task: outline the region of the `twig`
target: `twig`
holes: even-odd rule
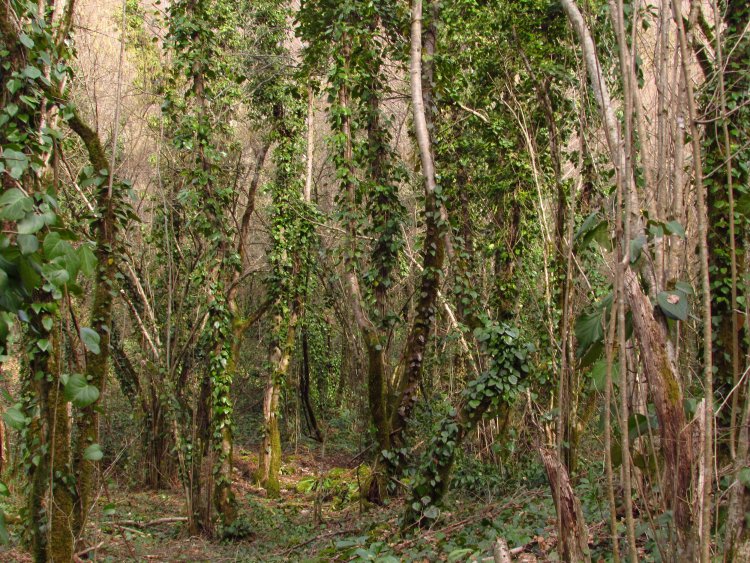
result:
[[[76,557],[80,557],[98,549],[104,545],[103,541],[93,546],[91,546],[75,554]]]
[[[133,520],[125,520],[113,522],[111,524],[126,528],[128,526],[139,528],[144,528],[170,523],[183,522],[187,521],[187,517],[165,517],[145,522],[141,522]]]
[[[356,531],[358,528],[349,528],[335,531],[325,534],[314,537],[304,542],[298,544],[286,550],[280,554],[282,557],[288,555],[294,551],[298,549],[316,541]]]

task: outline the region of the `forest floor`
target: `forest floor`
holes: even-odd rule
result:
[[[497,536],[505,537],[520,562],[556,560],[554,513],[548,489],[521,487],[502,497],[456,495],[434,528],[411,535],[398,535],[398,519],[403,503],[397,499],[389,506],[365,506],[358,493],[365,472],[349,454],[326,453],[315,447],[301,447],[285,455],[281,479],[281,499],[267,499],[264,490],[252,483],[251,472],[255,465],[255,453],[240,451],[234,484],[239,506],[251,526],[252,534],[244,540],[231,542],[213,541],[187,536],[184,526],[184,501],[180,490],[132,491],[112,483],[102,491],[89,533],[90,552],[82,556],[80,560],[113,561],[263,561],[482,561],[492,556],[492,547]],[[19,548],[4,550],[0,546],[0,560],[31,561]],[[594,526],[592,537],[604,535],[603,526]]]

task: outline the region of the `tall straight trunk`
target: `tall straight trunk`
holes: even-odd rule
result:
[[[38,462],[29,466],[30,489],[26,503],[32,520],[29,541],[32,558],[36,563],[53,562],[65,563],[72,560],[74,551],[73,521],[74,499],[67,479],[70,473],[71,453],[70,443],[71,428],[67,401],[64,396],[61,379],[61,335],[59,313],[53,313],[54,323],[49,331],[42,324],[42,314],[34,314],[30,319],[35,335],[47,339],[50,345],[45,353],[35,346],[30,352],[28,391],[37,396],[36,405],[31,404],[27,413],[32,419],[26,438],[26,446],[29,456],[38,454]],[[37,373],[45,374],[41,381],[34,381]],[[37,303],[46,298],[37,294]]]
[[[677,24],[678,40],[681,56],[681,66],[685,87],[690,126],[693,170],[697,207],[697,234],[699,253],[702,309],[701,311],[703,346],[703,362],[705,402],[705,428],[703,450],[703,491],[697,491],[700,510],[698,531],[701,537],[691,541],[698,542],[701,563],[710,563],[712,501],[713,443],[714,404],[713,367],[712,347],[713,343],[708,241],[708,218],[703,177],[701,140],[697,122],[698,118],[689,60],[689,54],[681,7],[677,0],[672,0],[673,15]],[[693,555],[693,546],[679,545],[683,555]]]
[[[116,228],[113,189],[114,174],[108,161],[98,134],[75,113],[68,123],[83,142],[94,170],[108,172],[99,189],[97,196],[97,208],[99,216],[94,226],[96,245],[97,268],[95,277],[94,300],[91,310],[90,327],[96,331],[100,339],[98,353],[86,350],[86,375],[89,382],[97,388],[102,397],[109,365],[110,347],[110,332],[116,268]],[[99,442],[99,405],[101,398],[83,409],[77,421],[78,431],[78,440],[73,458],[73,467],[78,486],[75,510],[74,528],[77,538],[83,531],[94,494],[98,462],[85,459],[84,453],[87,447]]]
[[[442,206],[438,196],[431,141],[424,101],[422,79],[422,0],[413,0],[411,6],[412,21],[411,28],[410,74],[414,128],[421,161],[425,196],[425,218],[426,230],[423,249],[423,268],[414,320],[410,328],[402,360],[402,373],[395,398],[396,404],[391,416],[392,444],[401,445],[408,420],[416,403],[423,370],[424,359],[433,323],[437,313],[437,299],[445,255],[445,233],[448,227],[441,216]]]
[[[211,437],[213,453],[213,494],[214,506],[225,529],[234,523],[238,515],[236,500],[232,488],[233,448],[233,416],[232,383],[236,374],[236,365],[242,334],[227,315],[222,322],[230,326],[226,334],[222,331],[216,335],[210,360],[211,380]],[[226,342],[226,338],[232,338],[231,342]]]
[[[48,546],[48,559],[53,563],[67,563],[73,559],[74,547],[74,540],[72,523],[74,504],[74,500],[68,485],[63,478],[69,471],[71,459],[70,437],[71,433],[70,420],[68,413],[68,403],[63,394],[63,386],[60,380],[61,333],[58,325],[50,336],[50,352],[47,370],[48,377],[44,384],[47,388],[47,428],[49,435],[50,457],[51,497],[48,504],[50,522]]]
[[[385,355],[385,337],[367,313],[359,279],[357,256],[357,242],[358,226],[353,212],[357,203],[356,187],[354,181],[353,138],[350,105],[350,87],[344,80],[338,90],[338,105],[344,110],[341,127],[344,136],[343,163],[348,171],[342,187],[352,214],[347,226],[349,248],[345,254],[346,280],[354,319],[362,337],[367,356],[368,403],[380,452],[391,450],[391,426],[388,414],[388,391]],[[377,148],[368,171],[371,182],[383,182],[382,176],[384,161],[383,133],[379,115],[379,98],[374,94],[368,101],[368,137]],[[373,479],[368,495],[372,501],[377,502],[385,495],[384,482],[379,478]],[[348,70],[351,54],[351,39],[346,33],[342,39],[342,54],[345,66]],[[377,307],[384,313],[386,289],[382,285],[374,290]],[[381,215],[376,218],[380,221],[388,218]],[[383,247],[380,252],[388,252]]]
[[[211,495],[208,486],[208,479],[211,473],[206,469],[207,456],[210,450],[211,439],[210,434],[211,386],[209,374],[205,373],[201,376],[197,400],[192,409],[190,425],[191,437],[191,447],[189,451],[187,468],[188,520],[188,528],[191,535],[204,536],[210,536],[212,532],[211,505]]]

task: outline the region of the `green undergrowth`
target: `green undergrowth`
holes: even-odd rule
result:
[[[490,463],[481,463],[466,453],[460,457],[455,486],[431,527],[398,533],[404,499],[392,498],[383,506],[369,505],[360,493],[371,469],[365,464],[345,466],[350,454],[310,446],[285,454],[281,478],[281,499],[271,499],[240,470],[235,473],[234,487],[243,520],[251,531],[249,538],[239,541],[188,537],[184,523],[176,520],[153,525],[154,520],[179,517],[185,513],[180,488],[153,492],[134,490],[129,481],[110,480],[102,493],[87,532],[88,545],[100,545],[96,552],[96,561],[315,561],[482,561],[492,557],[492,547],[498,537],[504,538],[512,549],[520,547],[541,561],[557,561],[555,511],[541,465],[530,462],[514,479],[499,480]],[[576,487],[591,534],[593,561],[611,561],[601,463],[589,463],[585,472],[576,476]],[[642,533],[640,547],[643,561],[655,561],[646,523],[639,522]],[[0,551],[1,560],[24,560],[18,545],[19,528],[11,525],[11,533],[15,550]],[[255,452],[241,451],[236,453],[240,464],[257,464]],[[10,514],[14,513],[14,493],[2,501]]]

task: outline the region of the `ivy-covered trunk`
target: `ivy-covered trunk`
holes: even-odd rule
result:
[[[279,400],[281,387],[286,379],[292,352],[294,347],[297,318],[297,314],[293,312],[285,323],[281,315],[277,313],[275,320],[274,336],[269,355],[270,373],[264,394],[263,409],[264,423],[263,438],[259,455],[259,470],[258,479],[266,490],[269,498],[277,498],[280,494],[279,474],[281,465],[281,440],[279,426]]]
[[[88,153],[90,162],[100,181],[97,196],[97,208],[98,216],[93,227],[96,244],[95,256],[97,263],[94,282],[94,298],[88,330],[94,330],[84,341],[86,349],[86,378],[89,385],[93,385],[101,394],[104,389],[109,365],[113,299],[115,292],[116,257],[115,252],[116,239],[115,200],[113,191],[121,186],[114,184],[114,179],[101,142],[97,133],[82,121],[75,112],[68,122],[71,127],[81,139]],[[82,533],[95,495],[96,473],[100,457],[90,449],[98,446],[100,401],[98,399],[82,409],[77,421],[77,441],[73,458],[73,470],[77,480],[77,491],[74,520],[74,532],[77,539]]]
[[[66,563],[72,560],[74,552],[73,517],[74,502],[71,487],[68,481],[71,471],[71,452],[70,443],[71,429],[68,411],[68,402],[64,396],[61,378],[61,335],[58,324],[50,335],[50,349],[45,380],[43,385],[47,400],[46,409],[48,439],[50,460],[51,488],[51,497],[48,501],[49,525],[48,559],[53,563]]]
[[[449,489],[451,472],[457,455],[461,448],[464,439],[487,413],[496,413],[498,409],[511,404],[529,372],[528,357],[534,346],[521,343],[516,329],[484,319],[483,327],[477,329],[489,363],[487,370],[468,384],[463,393],[461,404],[442,421],[426,449],[413,484],[403,519],[403,528],[417,524],[423,526],[429,525],[437,519],[442,502]]]
[[[414,319],[408,335],[402,359],[402,368],[391,416],[392,445],[403,446],[403,437],[409,417],[416,403],[431,329],[437,314],[437,299],[445,255],[446,225],[442,217],[442,206],[437,184],[423,88],[422,71],[422,0],[413,0],[412,5],[410,72],[411,94],[415,132],[421,160],[425,202],[424,218],[426,230],[422,253],[423,267]]]
[[[212,306],[212,314],[208,316],[213,325],[213,347],[210,353],[209,364],[211,380],[211,406],[212,446],[213,450],[214,502],[222,524],[225,529],[233,525],[238,515],[235,497],[232,488],[233,424],[233,407],[231,397],[231,386],[235,374],[236,358],[235,354],[239,354],[238,335],[233,330],[232,318],[220,296],[221,287],[216,287],[215,300]],[[236,341],[230,342],[231,337]]]
[[[25,454],[29,480],[27,506],[28,510],[29,542],[34,562],[66,562],[72,560],[74,544],[72,521],[74,499],[70,483],[71,472],[70,421],[68,414],[68,402],[65,398],[61,379],[59,314],[53,312],[57,305],[49,302],[43,309],[47,312],[30,318],[30,324],[36,336],[31,343],[29,369],[29,374],[39,374],[41,379],[31,376],[27,389],[39,398],[30,400],[27,404],[31,422],[26,434]],[[49,331],[41,322],[48,317],[48,312],[55,318]],[[39,350],[35,340],[38,336],[47,343],[44,350]]]

